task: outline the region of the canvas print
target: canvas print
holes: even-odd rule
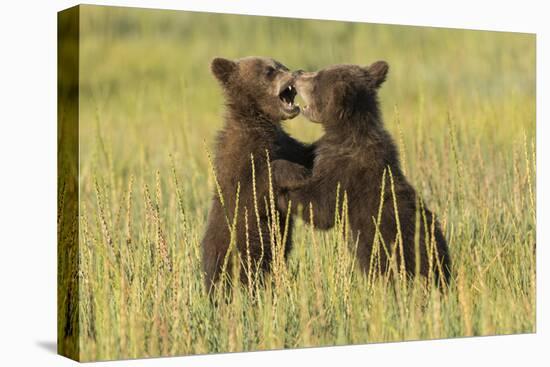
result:
[[[89,361],[373,343],[536,332],[536,279],[535,34],[529,34],[114,7],[82,5],[58,13],[58,353],[80,361]]]

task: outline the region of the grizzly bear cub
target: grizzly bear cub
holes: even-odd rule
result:
[[[284,191],[284,199],[304,205],[303,217],[306,222],[312,221],[315,227],[327,229],[334,225],[336,210],[341,211],[343,192],[347,197],[349,223],[357,245],[356,252],[360,266],[368,275],[373,259],[379,259],[378,268],[382,273],[390,270],[389,259],[394,255],[400,268],[402,264],[409,275],[418,273],[427,276],[431,269],[435,280],[444,279],[448,284],[451,267],[451,259],[445,238],[435,217],[425,206],[401,170],[396,145],[384,127],[378,101],[377,91],[386,78],[389,67],[385,61],[379,61],[368,67],[353,65],[337,65],[312,73],[303,73],[296,79],[296,89],[306,104],[302,109],[302,114],[311,121],[323,124],[325,134],[315,144],[316,148],[313,169],[309,170],[297,164],[280,160],[273,162],[274,180]],[[375,242],[380,244],[378,256],[371,259]],[[336,203],[338,185],[341,199]]]
[[[236,228],[234,240],[242,262],[241,282],[248,280],[246,261],[251,260],[252,270],[268,271],[272,260],[272,224],[273,210],[271,202],[275,201],[274,208],[279,218],[278,225],[282,232],[286,228],[285,257],[292,247],[292,218],[286,223],[286,213],[281,211],[275,200],[270,201],[269,192],[270,185],[267,158],[287,160],[299,165],[311,168],[313,160],[313,147],[304,145],[290,137],[281,127],[281,120],[291,119],[298,115],[300,110],[294,103],[296,92],[294,85],[295,76],[282,64],[272,59],[257,57],[247,57],[234,61],[216,57],[211,64],[211,70],[221,86],[225,96],[226,104],[225,125],[217,137],[214,162],[214,167],[223,200],[223,205],[217,191],[214,195],[208,217],[207,226],[202,242],[203,268],[208,291],[219,280],[231,240],[230,227],[236,218]],[[254,183],[253,180],[252,155],[254,159]],[[237,190],[239,186],[239,191],[237,211]],[[277,192],[277,186],[272,190]]]

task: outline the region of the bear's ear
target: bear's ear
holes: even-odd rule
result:
[[[222,84],[226,84],[228,82],[229,78],[236,68],[236,62],[223,58],[216,57],[212,60],[211,65],[211,70],[214,75]]]
[[[372,79],[372,83],[375,88],[379,88],[381,84],[385,81],[389,70],[389,66],[387,62],[383,61],[377,61],[370,65],[367,70]]]

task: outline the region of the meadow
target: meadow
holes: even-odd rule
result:
[[[78,298],[79,353],[82,361],[259,350],[535,332],[536,284],[535,35],[340,22],[83,6],[80,24],[80,144],[79,183],[80,197]],[[201,273],[200,244],[208,211],[215,189],[215,174],[210,163],[216,132],[222,126],[223,98],[208,65],[214,56],[236,58],[249,55],[269,55],[293,69],[315,70],[334,63],[369,64],[379,59],[390,63],[390,73],[380,95],[386,125],[398,144],[404,171],[431,209],[438,214],[453,257],[453,283],[444,292],[415,280],[392,281],[384,276],[368,279],[361,273],[339,230],[320,231],[297,219],[294,237],[294,249],[287,262],[281,260],[260,286],[233,285],[232,298],[215,305],[205,292]],[[312,142],[323,134],[319,127],[300,117],[285,123],[285,129],[299,140]],[[60,318],[61,331],[67,321]]]

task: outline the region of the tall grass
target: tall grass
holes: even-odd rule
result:
[[[535,101],[534,39],[531,35],[330,22],[91,7],[83,7],[81,25],[80,178],[80,325],[80,351],[82,360],[107,359],[238,351],[532,332],[535,328]],[[227,284],[233,289],[223,302],[212,302],[203,285],[200,244],[210,201],[218,190],[207,152],[220,125],[224,101],[207,65],[213,56],[239,57],[253,54],[273,56],[292,68],[314,69],[338,62],[366,64],[381,58],[390,62],[390,76],[380,93],[387,127],[397,139],[406,173],[431,209],[438,214],[453,257],[453,284],[442,292],[417,280],[392,281],[384,276],[365,276],[359,269],[346,233],[347,216],[337,213],[335,229],[323,232],[297,219],[294,235],[294,249],[287,260],[275,256],[273,272],[246,284]],[[312,141],[321,135],[319,128],[300,117],[286,124],[287,130],[301,140]],[[239,260],[228,256],[228,273],[243,266],[254,272],[244,253]],[[271,247],[283,243],[284,229],[274,229]],[[233,224],[234,213],[228,213],[228,225],[256,226],[256,221]],[[253,219],[258,208],[245,208]]]

